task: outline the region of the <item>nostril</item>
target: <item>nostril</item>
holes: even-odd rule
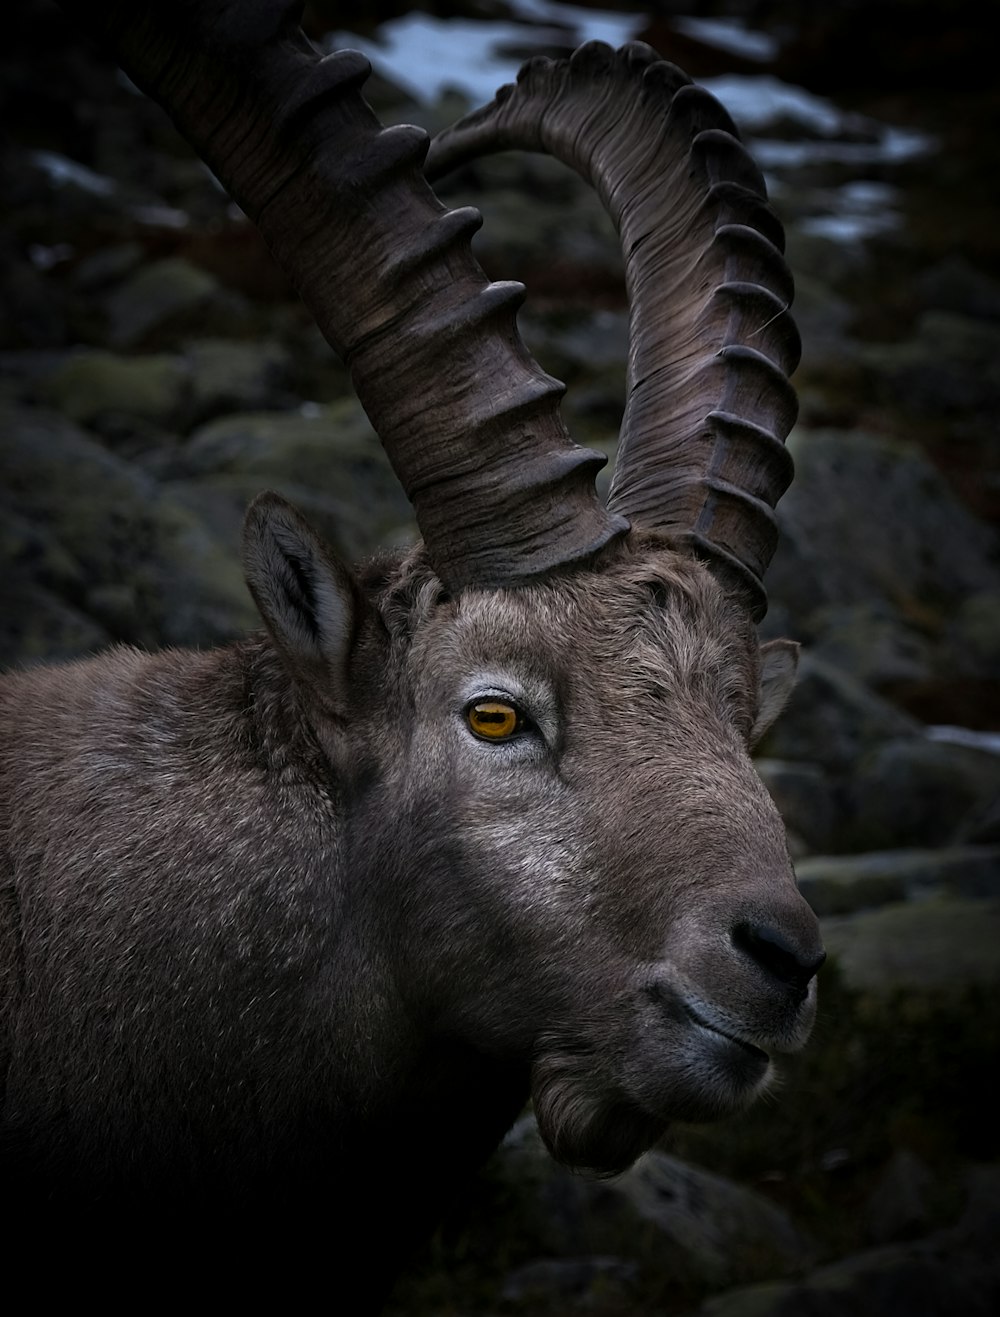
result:
[[[784,934],[770,926],[741,923],[732,930],[732,941],[735,946],[749,956],[776,979],[796,989],[804,995],[810,982],[825,961],[826,953],[814,945],[808,947],[798,946]]]

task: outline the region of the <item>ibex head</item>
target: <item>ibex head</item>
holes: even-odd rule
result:
[[[791,474],[782,440],[795,415],[787,374],[798,356],[779,226],[765,202],[763,185],[719,105],[646,47],[584,47],[571,61],[532,61],[518,82],[435,146],[429,168],[445,168],[466,154],[513,144],[552,151],[594,181],[623,236],[631,310],[628,397],[611,497],[603,508],[593,486],[601,458],[574,445],[556,412],[562,388],[529,358],[513,322],[521,286],[488,284],[468,250],[477,212],[444,210],[419,174],[427,144],[417,129],[380,129],[358,92],[367,63],[349,51],[320,61],[291,23],[294,5],[153,3],[141,8],[97,6],[127,72],[160,98],[270,243],[341,356],[415,508],[424,542],[405,557],[352,574],[285,501],[266,494],[251,507],[244,536],[247,578],[270,634],[234,709],[213,725],[234,783],[257,782],[261,798],[239,815],[246,874],[217,838],[212,882],[251,883],[255,863],[276,865],[261,891],[286,881],[311,889],[280,948],[282,993],[296,993],[294,1019],[315,1011],[305,1036],[327,1040],[297,1066],[332,1084],[323,1067],[338,1059],[345,1115],[405,1102],[407,1074],[420,1071],[425,1099],[430,1042],[524,1079],[550,1149],[565,1162],[613,1171],[626,1165],[674,1119],[712,1118],[740,1108],[768,1084],[774,1054],[799,1048],[810,1031],[821,952],[816,921],[797,891],[778,816],[752,767],[748,749],[780,710],[794,677],[795,646],[755,638],[775,536],[773,509]],[[231,1003],[232,1054],[270,998],[256,992]],[[243,1087],[287,1084],[282,1067],[266,1055]],[[233,729],[252,714],[257,742]]]
[[[506,1065],[530,1066],[535,1115],[552,1152],[567,1164],[621,1170],[677,1119],[708,1120],[742,1108],[768,1085],[774,1054],[797,1050],[809,1032],[816,999],[810,983],[821,959],[814,918],[796,891],[780,821],[750,762],[748,748],[779,711],[794,674],[794,650],[777,641],[759,651],[747,610],[667,533],[634,531],[574,570],[506,588],[446,590],[420,549],[372,593],[354,586],[287,503],[265,495],[248,520],[248,574],[265,619],[302,693],[302,706],[335,778],[350,799],[344,865],[371,906],[372,944],[386,946],[394,993],[419,1033],[467,1045]]]
[[[783,437],[796,413],[787,376],[799,347],[787,310],[792,290],[763,186],[718,105],[645,47],[586,47],[567,62],[535,61],[487,107],[434,143],[428,169],[439,171],[480,150],[537,144],[576,165],[608,201],[626,250],[632,321],[628,401],[608,512],[594,498],[595,456],[575,448],[556,426],[552,383],[525,357],[508,316],[518,290],[447,287],[442,301],[420,303],[418,345],[438,341],[433,404],[415,382],[392,403],[375,388],[382,438],[422,427],[422,438],[385,441],[417,509],[425,544],[371,593],[351,585],[291,510],[269,497],[248,518],[248,580],[292,673],[307,681],[318,736],[346,781],[365,763],[371,791],[357,864],[396,875],[400,992],[430,1025],[508,1061],[530,1059],[535,1107],[547,1143],[563,1161],[611,1170],[626,1164],[673,1119],[714,1117],[743,1106],[768,1083],[772,1054],[801,1046],[814,1015],[813,977],[822,960],[815,920],[796,890],[779,817],[751,767],[748,750],[782,708],[795,674],[796,646],[778,641],[759,649],[753,624],[765,608],[760,578],[774,547],[773,506],[791,475]]]

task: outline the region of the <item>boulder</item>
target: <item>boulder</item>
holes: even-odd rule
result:
[[[583,1256],[605,1269],[608,1259],[626,1259],[637,1265],[645,1286],[670,1283],[701,1290],[796,1269],[813,1258],[813,1246],[780,1207],[755,1191],[656,1149],[646,1154],[629,1170],[612,1180],[589,1179],[566,1172],[551,1160],[544,1147],[531,1116],[519,1120],[496,1157],[497,1172],[515,1198],[517,1217],[536,1249],[550,1259],[570,1260],[575,1274]],[[565,1277],[564,1269],[558,1268],[549,1278],[553,1285]]]
[[[961,838],[1000,794],[1000,755],[964,744],[920,736],[893,737],[870,749],[856,765],[846,792],[846,814],[840,834],[841,849],[874,850],[905,846],[946,846]]]
[[[1000,1308],[1000,1273],[996,1245],[1000,1216],[1000,1168],[993,1164],[971,1165],[964,1174],[965,1206],[958,1223],[911,1242],[889,1244],[854,1253],[819,1267],[796,1280],[779,1280],[740,1287],[710,1298],[698,1310],[698,1317],[893,1317],[904,1313],[911,1317],[992,1317]],[[925,1193],[929,1184],[920,1166],[911,1162],[901,1174],[913,1192]],[[902,1219],[910,1215],[902,1204]]]
[[[103,416],[122,414],[150,421],[165,426],[175,424],[181,417],[188,389],[187,372],[176,357],[164,354],[127,358],[101,350],[81,350],[69,354],[46,381],[44,392],[48,402],[71,420],[84,425],[99,424]]]
[[[905,619],[885,600],[867,600],[852,604],[831,605],[817,610],[810,615],[809,624],[813,634],[809,651],[815,656],[845,671],[875,689],[890,683],[928,681],[934,672],[936,648],[926,631]]]
[[[257,617],[242,579],[238,541],[220,538],[212,524],[201,520],[143,471],[115,456],[57,413],[0,408],[0,429],[5,480],[2,501],[32,528],[34,550],[14,552],[24,589],[31,581],[61,596],[63,603],[88,619],[100,636],[153,648],[173,644],[210,644],[230,639],[255,624]],[[58,643],[55,652],[64,657],[64,644]]]
[[[921,901],[932,895],[955,895],[974,898],[1000,898],[1000,846],[969,846],[945,848],[913,848],[844,856],[812,856],[796,862],[798,887],[819,916],[841,915],[890,903],[910,900]]]
[[[863,755],[887,739],[919,735],[921,724],[880,697],[850,674],[805,651],[800,661],[798,679],[787,709],[758,748],[762,757],[816,764],[833,773],[843,772],[854,767]]]
[[[356,399],[344,399],[326,406],[307,405],[294,412],[233,414],[198,429],[176,456],[166,486],[184,504],[238,536],[247,502],[264,489],[273,489],[292,500],[343,557],[352,560],[385,548],[411,543],[417,538],[412,509],[365,414]]]
[[[836,830],[840,809],[834,787],[827,772],[820,765],[759,757],[755,762],[755,767],[777,807],[800,852],[828,850]]]
[[[987,900],[959,896],[937,895],[924,900],[899,902],[822,920],[823,939],[829,953],[835,957],[847,986],[886,993],[902,988],[948,991],[973,984],[1000,984],[1000,896]]]
[[[131,350],[164,345],[185,332],[216,333],[239,329],[246,319],[246,305],[239,295],[223,288],[211,274],[181,257],[168,257],[141,266],[123,282],[106,295],[104,302],[108,342],[114,349]]]
[[[806,429],[798,426],[789,437],[788,446],[796,462],[796,479],[777,507],[781,539],[768,575],[768,591],[802,620],[808,636],[816,630],[815,612],[829,606],[884,604],[922,626],[935,626],[954,612],[958,603],[969,594],[995,591],[999,541],[996,532],[971,514],[927,458],[914,446],[858,430]]]

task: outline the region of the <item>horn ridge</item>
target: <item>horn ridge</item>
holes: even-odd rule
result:
[[[298,0],[146,0],[139,6],[119,0],[63,0],[63,8],[86,30],[102,39],[134,82],[158,102],[256,226],[334,349],[349,365],[354,387],[408,496],[419,486],[414,509],[428,555],[445,586],[512,584],[588,556],[627,529],[626,520],[600,506],[592,478],[597,456],[575,446],[557,412],[562,390],[531,358],[517,331],[511,287],[491,285],[471,253],[470,238],[480,219],[469,207],[453,219],[431,191],[421,170],[428,141],[423,129],[382,127],[360,92],[371,66],[363,55],[347,50],[322,57],[298,28]],[[516,517],[497,514],[496,489],[523,467],[541,483],[522,488]],[[454,497],[455,482],[474,470],[482,474],[462,498]],[[583,456],[550,461],[552,453]]]
[[[774,550],[774,536],[762,531],[759,503],[773,509],[790,479],[790,461],[773,457],[795,419],[797,404],[788,377],[799,360],[800,342],[789,312],[794,286],[783,256],[784,230],[766,199],[765,179],[739,139],[729,115],[711,95],[641,42],[614,50],[591,42],[566,60],[532,59],[522,69],[516,85],[433,140],[425,168],[432,178],[478,155],[512,147],[545,151],[571,166],[596,188],[618,230],[625,259],[630,316],[627,398],[609,507],[636,522],[695,535],[690,541],[706,557],[715,538],[724,549],[725,573],[758,619],[766,607],[761,578]],[[726,489],[717,488],[717,475],[727,470]]]

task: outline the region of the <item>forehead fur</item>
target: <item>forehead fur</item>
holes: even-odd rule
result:
[[[677,693],[703,694],[726,704],[741,723],[754,712],[747,705],[747,693],[756,690],[758,641],[747,612],[728,598],[705,565],[677,549],[666,535],[638,532],[605,550],[592,565],[512,588],[468,591],[449,599],[425,566],[410,563],[416,574],[409,575],[407,640],[426,655],[425,646],[442,647],[449,658],[460,664],[511,664],[524,671],[582,670],[583,664],[612,675],[622,696]]]

